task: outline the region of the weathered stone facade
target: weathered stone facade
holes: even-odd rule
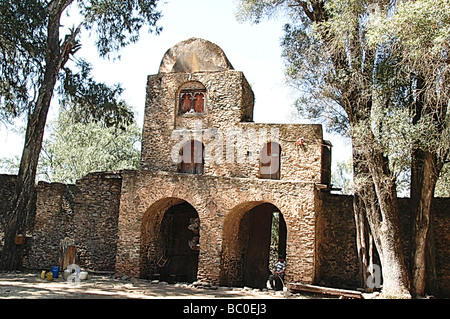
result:
[[[170,49],[163,58],[159,73],[148,77],[142,148],[142,169],[137,172],[124,172],[119,220],[119,236],[116,269],[117,274],[126,274],[138,276],[151,276],[161,271],[154,268],[158,261],[167,257],[160,236],[163,216],[170,207],[185,202],[194,208],[200,220],[200,238],[197,279],[225,285],[264,285],[268,275],[267,256],[270,243],[270,226],[273,211],[281,211],[286,225],[286,245],[282,249],[289,261],[286,280],[313,283],[315,270],[315,185],[326,181],[322,173],[329,170],[330,162],[322,162],[322,152],[329,147],[322,139],[322,127],[318,125],[272,124],[257,124],[252,122],[254,95],[242,72],[234,70],[221,49],[205,40],[189,39]],[[196,164],[202,164],[198,172],[194,167],[190,175],[179,168],[183,163],[187,145],[192,142],[202,148],[203,158]],[[265,224],[267,236],[259,235],[252,240],[251,229],[257,228],[255,223]],[[247,257],[252,251],[265,250],[262,257],[254,255],[253,259],[261,258],[260,265],[253,264]],[[253,248],[251,241],[268,243],[264,249]],[[262,164],[263,150],[268,154],[269,165]],[[267,151],[268,144],[277,146],[281,151]],[[259,219],[246,216],[247,212],[261,215]],[[194,109],[201,93],[199,111]],[[265,174],[264,169],[274,173]],[[253,278],[262,278],[259,283]]]
[[[316,253],[318,257],[316,278],[317,283],[334,287],[352,288],[361,287],[359,265],[357,257],[356,238],[356,231],[353,216],[353,196],[332,195],[326,192],[320,192],[317,197],[317,211],[316,238],[317,242]],[[450,207],[450,198],[435,198],[432,207],[432,231],[429,236],[429,242],[434,248],[434,262],[436,269],[436,283],[439,295],[450,296]],[[398,202],[401,222],[400,226],[404,248],[405,256],[411,256],[410,245],[413,229],[412,207],[408,198],[399,198]],[[409,261],[407,257],[406,262],[409,266]]]
[[[36,207],[31,225],[32,229],[25,266],[32,268],[48,268],[59,263],[59,241],[67,236],[75,241],[77,249],[77,264],[92,270],[113,272],[118,276],[134,276],[172,281],[189,281],[200,280],[221,285],[263,287],[269,273],[269,246],[275,240],[279,254],[287,259],[286,282],[318,283],[338,287],[356,287],[360,284],[351,196],[330,195],[331,144],[323,140],[322,125],[280,124],[253,123],[254,95],[243,73],[236,71],[218,46],[202,39],[189,39],[174,46],[164,55],[158,74],[148,76],[142,146],[141,169],[133,171],[91,173],[73,185],[39,183],[36,188]],[[449,246],[450,218],[448,211],[450,199],[438,199],[435,204],[434,239],[438,280],[442,293],[450,294]],[[15,177],[2,175],[0,179],[0,208],[2,217],[0,227],[4,227],[15,183]],[[407,200],[399,200],[404,216],[402,230],[407,251],[411,230]],[[272,220],[275,212],[280,214],[280,222],[274,238]]]
[[[122,179],[120,174],[112,173],[93,173],[78,181],[76,185],[66,185],[58,183],[48,183],[40,182],[36,188],[37,197],[35,225],[32,238],[33,242],[28,259],[27,267],[34,268],[47,268],[60,264],[60,240],[67,237],[75,241],[77,250],[77,263],[88,269],[98,271],[113,271],[115,264],[117,245],[117,228]]]
[[[287,228],[287,243],[286,258],[290,261],[288,267],[290,280],[306,282],[312,282],[314,278],[315,260],[315,246],[314,183],[296,183],[273,180],[252,180],[244,178],[219,177],[161,172],[141,171],[124,173],[119,222],[119,239],[116,266],[116,273],[138,276],[149,276],[147,266],[161,257],[158,247],[160,239],[159,235],[161,219],[169,207],[186,201],[195,208],[200,219],[200,252],[198,264],[198,279],[203,279],[214,283],[231,284],[244,284],[234,282],[238,274],[232,273],[239,270],[240,265],[233,270],[231,265],[239,263],[242,256],[238,253],[247,248],[236,247],[240,224],[244,214],[265,203],[270,203],[282,212]]]

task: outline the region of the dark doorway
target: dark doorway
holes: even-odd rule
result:
[[[231,286],[246,286],[254,288],[265,288],[269,276],[272,270],[272,266],[273,254],[276,253],[276,259],[280,253],[283,257],[286,253],[286,224],[282,215],[279,211],[277,207],[269,203],[263,203],[258,205],[252,205],[252,208],[246,210],[247,205],[243,205],[241,210],[237,209],[231,213],[224,226],[224,245],[221,275],[221,284]],[[276,223],[272,222],[276,219]]]
[[[161,236],[163,247],[165,263],[161,269],[161,280],[172,282],[192,282],[196,280],[197,276],[199,250],[199,219],[196,211],[189,203],[185,202],[180,204],[175,205],[168,209],[163,218],[161,224]]]
[[[268,204],[264,204],[254,208],[244,215],[243,220],[248,219],[248,232],[248,239],[246,253],[244,285],[255,288],[264,288],[267,280],[270,274],[269,265],[271,233],[272,216],[273,210],[273,205]]]

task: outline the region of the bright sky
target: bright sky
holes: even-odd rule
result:
[[[265,20],[256,26],[250,22],[238,23],[235,17],[236,4],[234,0],[166,0],[160,7],[164,17],[158,23],[164,29],[159,36],[143,31],[139,42],[128,46],[120,52],[122,59],[114,61],[99,59],[92,40],[85,31],[80,42],[83,46],[76,56],[85,58],[94,65],[93,74],[97,81],[111,84],[120,83],[125,90],[123,97],[134,109],[138,116],[138,124],[142,126],[145,101],[146,80],[148,75],[157,73],[163,55],[171,47],[179,42],[192,37],[203,38],[221,46],[235,70],[243,71],[255,94],[254,121],[259,122],[284,123],[293,122],[293,105],[295,92],[291,91],[284,82],[282,52],[280,41],[283,34],[282,27],[287,21],[281,17],[270,20]],[[23,143],[17,135],[0,126],[0,157],[8,157],[21,154]],[[349,157],[349,148],[342,139],[325,134],[325,139],[329,139],[335,147],[333,149],[333,160]],[[57,102],[51,107],[54,115],[57,110]],[[71,27],[72,22],[68,22],[66,26]]]

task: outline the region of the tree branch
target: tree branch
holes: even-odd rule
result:
[[[74,0],[52,0],[48,5],[48,9],[51,15],[52,14],[56,14],[58,15],[62,13]]]
[[[308,5],[305,1],[295,1],[299,4],[291,4],[287,6],[290,7],[301,7],[304,11],[304,12],[308,18],[312,21],[314,21],[314,13],[309,10]]]
[[[64,41],[61,47],[60,60],[59,69],[62,69],[70,57],[70,55],[74,55],[81,47],[81,45],[77,40],[76,38],[79,33],[81,28],[81,24],[75,29],[70,29],[71,33],[67,35],[66,36]]]

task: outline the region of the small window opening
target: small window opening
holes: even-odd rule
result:
[[[194,113],[198,113],[202,114],[205,110],[205,106],[206,90],[204,89],[184,89],[180,91],[179,100],[179,114]]]

